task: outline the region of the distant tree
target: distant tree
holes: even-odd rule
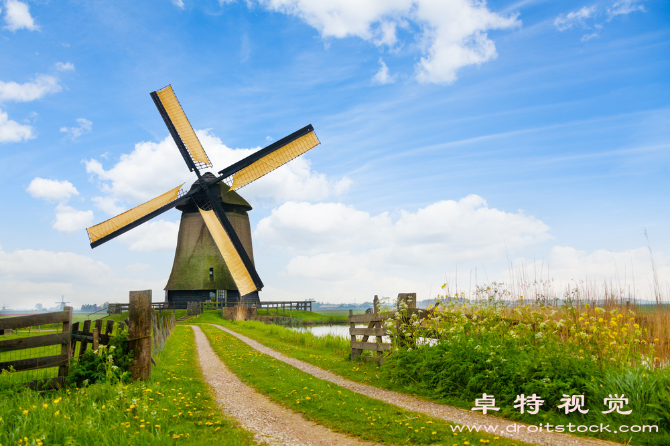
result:
[[[43,309],[43,305],[40,303],[36,304],[35,307],[36,309],[41,311]]]
[[[106,310],[107,308],[108,310],[109,303],[110,302],[104,302],[102,308]]]
[[[82,311],[86,311],[95,312],[99,310],[100,308],[95,304],[85,304],[87,305],[82,305],[81,310]]]

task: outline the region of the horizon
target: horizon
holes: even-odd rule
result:
[[[0,201],[0,300],[29,307],[65,296],[75,305],[125,301],[130,290],[152,289],[155,302],[162,299],[174,256],[180,213],[172,210],[91,251],[85,229],[193,179],[148,94],[170,84],[217,171],[310,123],[322,144],[238,192],[255,208],[249,212],[256,267],[265,285],[260,301],[305,300],[349,302],[369,296],[416,292],[419,300],[429,298],[445,282],[467,288],[494,282],[553,282],[559,290],[582,282],[612,283],[644,299],[670,295],[670,239],[665,235],[670,219],[670,83],[670,5],[662,1],[610,0],[601,3],[522,1],[459,2],[436,4],[423,0],[365,6],[334,0],[327,2],[287,0],[285,8],[261,1],[190,2],[186,1],[101,4],[14,2],[0,2],[0,168],[4,193]]]

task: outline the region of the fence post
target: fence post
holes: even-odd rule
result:
[[[131,375],[134,380],[150,378],[151,372],[151,312],[152,290],[145,290],[143,291],[131,291],[129,295],[129,341],[129,347],[133,354],[133,360],[131,364]]]
[[[99,341],[98,336],[98,329],[97,327],[93,329],[92,334],[93,337],[92,348],[95,354],[97,355]]]
[[[71,340],[61,345],[61,355],[68,354],[68,364],[60,365],[58,374],[59,378],[63,379],[68,375],[69,361],[72,357],[70,349]],[[65,306],[67,307],[62,308],[69,313],[67,321],[63,322],[62,333],[70,332],[71,330],[72,321],[73,307]]]

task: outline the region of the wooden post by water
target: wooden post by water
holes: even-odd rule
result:
[[[130,303],[129,308],[129,347],[133,354],[133,360],[131,364],[131,376],[134,380],[143,379],[148,379],[151,374],[151,314],[152,290],[145,290],[143,291],[131,291],[129,298]]]

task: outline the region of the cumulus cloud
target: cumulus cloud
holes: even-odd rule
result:
[[[80,211],[66,204],[71,197],[80,194],[73,184],[68,181],[53,180],[36,177],[31,182],[26,190],[32,197],[52,201],[57,201],[55,220],[53,221],[52,228],[63,234],[71,234],[92,225],[94,220],[94,216],[93,211]]]
[[[487,31],[513,28],[521,25],[516,16],[504,16],[490,11],[484,2],[475,2],[468,0],[456,0],[448,2],[440,0],[376,0],[361,2],[354,2],[347,0],[255,0],[258,4],[268,9],[299,17],[319,32],[323,38],[343,38],[353,36],[369,41],[378,46],[392,47],[398,43],[397,28],[404,28],[411,32],[416,27],[419,31],[416,36],[422,56],[416,67],[417,81],[431,83],[450,83],[455,80],[457,71],[462,67],[484,63],[497,56],[494,42],[488,38]]]
[[[566,289],[578,288],[588,290],[602,296],[603,287],[607,286],[610,290],[615,292],[622,291],[626,294],[634,294],[638,299],[653,298],[654,294],[654,280],[650,250],[645,247],[640,247],[617,252],[601,249],[590,252],[567,246],[554,246],[545,260],[529,262],[521,258],[514,261],[515,268],[519,271],[525,271],[527,276],[534,277],[532,271],[544,271],[541,279],[552,286],[555,293],[560,296]],[[667,284],[670,280],[670,258],[664,254],[654,253],[654,260],[656,264],[659,284]]]
[[[586,6],[576,11],[569,12],[568,14],[561,14],[554,20],[554,24],[559,31],[564,31],[576,26],[586,26],[585,20],[592,17],[595,14],[596,6]]]
[[[410,268],[447,263],[493,261],[500,259],[508,249],[514,251],[550,239],[548,226],[539,220],[520,211],[512,213],[488,207],[486,201],[477,195],[470,195],[458,201],[451,200],[439,201],[414,212],[402,211],[394,218],[388,213],[373,215],[339,203],[285,203],[259,222],[254,233],[254,238],[267,247],[275,248],[293,255],[286,268],[289,275],[330,280],[350,280],[354,277],[378,276],[390,268]]]
[[[109,169],[105,169],[100,161],[94,159],[85,161],[87,171],[99,182],[102,191],[108,199],[135,204],[149,200],[175,187],[181,183],[193,179],[194,175],[188,171],[172,138],[168,136],[160,142],[142,142],[137,144],[131,153],[121,155],[120,160]],[[337,180],[332,180],[312,170],[309,162],[303,155],[239,191],[247,199],[273,203],[289,199],[300,200],[317,200],[344,193],[352,182],[347,177]],[[221,140],[207,130],[196,132],[214,165],[213,173],[249,155],[260,148],[252,149],[232,149],[224,145]]]
[[[75,120],[79,125],[75,127],[61,127],[59,132],[66,133],[70,139],[74,140],[84,134],[91,132],[92,128],[92,122],[84,118],[79,118]]]
[[[58,71],[75,71],[75,65],[69,62],[66,63],[58,62],[54,65],[54,68]]]
[[[41,98],[47,94],[61,91],[62,87],[60,86],[56,77],[48,75],[37,75],[32,81],[21,84],[13,81],[7,82],[0,81],[0,101],[28,102],[36,100]]]
[[[21,124],[8,118],[8,114],[0,110],[0,143],[17,142],[26,141],[34,138],[33,130],[30,125]]]
[[[63,234],[71,234],[84,229],[93,225],[94,219],[93,211],[80,211],[61,203],[59,203],[56,208],[56,218],[52,225],[53,228]]]
[[[79,195],[79,193],[72,183],[65,181],[53,180],[37,177],[31,181],[31,182],[26,190],[35,198],[39,198],[51,201],[66,202],[74,195]]]
[[[55,301],[60,301],[61,295],[65,295],[65,300],[78,307],[82,304],[99,303],[106,301],[121,301],[127,298],[129,289],[154,289],[158,292],[164,285],[163,281],[158,283],[145,280],[134,280],[118,276],[108,265],[85,256],[69,252],[59,252],[29,249],[6,252],[0,246],[0,286],[7,304],[15,303],[14,308],[21,306],[28,308],[33,307],[35,303],[41,303],[47,306],[53,306]]]
[[[380,64],[380,68],[378,72],[373,76],[373,82],[384,85],[384,84],[395,83],[395,76],[389,74],[389,70],[387,66],[381,58],[379,60]]]
[[[4,28],[14,32],[20,29],[25,29],[33,31],[38,31],[40,28],[35,22],[29,11],[29,6],[25,3],[15,0],[5,0],[5,14],[4,19],[6,24]]]
[[[91,199],[94,203],[96,207],[104,212],[109,215],[114,216],[124,212],[126,208],[117,204],[118,199],[111,197],[102,197],[98,196]]]
[[[607,9],[607,13],[609,17],[609,20],[619,15],[626,15],[638,11],[642,12],[646,12],[644,6],[637,0],[617,0],[612,6]]]
[[[147,222],[118,237],[118,240],[122,243],[128,245],[131,251],[146,252],[175,252],[179,226],[179,221],[173,222],[167,221],[161,220]]]

